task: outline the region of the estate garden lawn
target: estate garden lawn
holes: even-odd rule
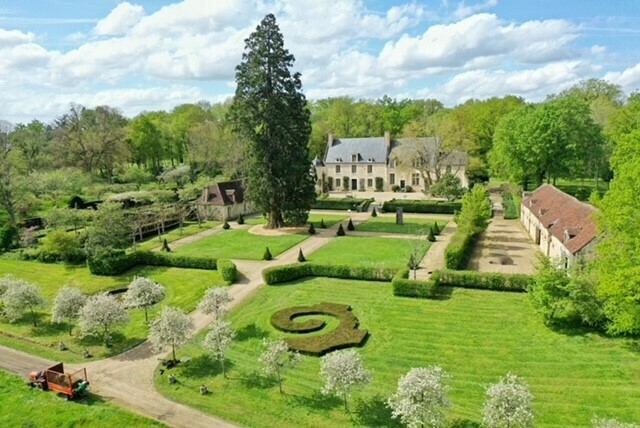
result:
[[[450,295],[439,300],[427,300],[393,297],[390,283],[315,278],[301,280],[285,285],[265,287],[233,311],[228,317],[238,336],[227,356],[228,379],[223,379],[220,365],[209,358],[199,345],[206,330],[177,352],[180,357],[191,356],[191,361],[172,370],[179,384],[168,384],[166,376],[156,371],[156,385],[163,394],[172,399],[247,426],[272,427],[398,426],[383,402],[396,390],[398,378],[414,367],[441,365],[451,376],[449,397],[453,405],[447,412],[450,421],[466,426],[480,422],[485,388],[509,372],[522,376],[528,383],[535,398],[536,426],[590,426],[594,416],[613,417],[625,422],[640,421],[640,361],[638,341],[606,338],[596,334],[582,334],[577,331],[562,333],[548,329],[530,308],[525,294],[462,289],[453,289]],[[320,359],[304,355],[301,365],[284,373],[284,394],[280,395],[276,381],[262,377],[257,359],[262,351],[262,337],[279,338],[286,335],[271,327],[270,316],[278,310],[295,305],[311,305],[321,302],[349,304],[360,321],[360,328],[369,330],[370,338],[360,352],[373,377],[372,383],[355,391],[350,401],[351,414],[345,413],[341,399],[321,395],[322,382],[319,377]],[[212,393],[203,397],[197,388],[204,382]]]
[[[317,214],[311,213],[308,218],[307,224],[312,223],[317,230],[320,226],[321,219],[323,220],[327,228],[332,226],[348,218],[346,215],[333,215]],[[266,224],[267,220],[264,216],[260,216],[246,219],[246,223],[253,225]]]
[[[253,234],[245,229],[241,229],[235,230],[231,229],[229,230],[224,230],[216,234],[198,240],[178,248],[171,253],[181,256],[190,256],[232,259],[262,260],[266,247],[268,246],[272,255],[275,257],[297,244],[311,236],[306,232],[287,235],[271,236]]]
[[[51,391],[44,392],[39,389],[27,387],[24,378],[4,372],[0,370],[0,401],[4,409],[12,410],[0,412],[0,426],[9,427],[49,427],[53,428],[62,427],[103,427],[108,428],[116,426],[125,427],[161,427],[165,424],[124,411],[94,395],[68,401]]]
[[[421,240],[396,238],[358,237],[349,235],[336,238],[315,252],[307,256],[307,260],[318,263],[325,264],[344,265],[400,269],[407,266],[414,245],[418,247],[418,260],[421,260],[431,244],[425,239]]]
[[[427,235],[430,227],[432,227],[437,222],[439,229],[442,230],[446,225],[448,221],[435,219],[423,218],[404,217],[404,225],[397,225],[396,221],[395,216],[380,216],[371,218],[356,227],[357,231],[389,233],[406,234],[418,234]]]
[[[143,309],[129,309],[129,323],[114,330],[112,347],[106,348],[100,339],[92,337],[78,338],[78,328],[74,326],[73,337],[68,335],[68,327],[67,323],[55,324],[50,321],[50,312],[55,298],[59,289],[66,285],[82,289],[85,294],[90,294],[127,287],[134,276],[146,276],[165,286],[165,299],[149,311],[150,320],[158,313],[163,305],[177,306],[188,312],[194,309],[208,287],[225,285],[218,271],[139,266],[121,275],[110,277],[92,275],[86,267],[11,260],[3,260],[0,264],[0,276],[10,274],[40,286],[42,294],[47,300],[47,307],[37,311],[38,326],[34,327],[29,313],[13,324],[0,317],[0,344],[51,359],[72,362],[82,361],[82,351],[86,347],[95,358],[102,358],[118,354],[145,340],[148,332]],[[63,341],[69,349],[65,351],[59,351],[58,346],[59,341]]]
[[[162,235],[162,240],[158,239],[157,235],[149,238],[136,244],[136,250],[150,250],[162,246],[163,240],[166,239],[168,244],[186,237],[200,233],[210,228],[216,227],[222,223],[218,221],[207,221],[198,226],[197,222],[186,222],[181,232],[179,228],[176,228]]]

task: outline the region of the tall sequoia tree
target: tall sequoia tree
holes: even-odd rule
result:
[[[241,62],[236,68],[236,78],[237,86],[230,112],[230,118],[235,132],[248,143],[248,196],[262,212],[268,214],[268,228],[277,228],[286,224],[300,224],[306,221],[310,205],[314,199],[314,179],[310,172],[307,144],[311,133],[310,114],[305,97],[301,91],[302,86],[299,73],[291,74],[290,69],[296,59],[284,47],[284,41],[274,16],[269,13],[245,42],[245,50]]]

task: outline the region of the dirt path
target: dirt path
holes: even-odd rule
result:
[[[157,392],[154,385],[154,374],[160,360],[167,356],[167,350],[158,352],[153,349],[149,342],[145,342],[128,351],[112,358],[81,364],[69,365],[69,370],[86,366],[90,378],[92,391],[104,398],[132,411],[158,420],[175,427],[232,427],[237,426],[221,419],[167,399]],[[326,229],[316,229],[317,233],[270,261],[234,260],[239,272],[238,281],[227,290],[234,300],[228,305],[230,309],[250,296],[263,286],[262,271],[269,267],[297,262],[298,251],[301,247],[305,255],[309,255],[331,241],[336,235],[339,224]],[[24,375],[33,370],[52,365],[54,362],[0,346],[0,368],[19,374]],[[214,315],[207,315],[197,310],[190,314],[195,326],[196,332],[206,328],[214,319]],[[219,232],[221,227],[216,227],[174,242],[171,246],[176,247]],[[369,218],[369,213],[351,213],[350,217],[356,226]],[[445,238],[452,233],[450,221],[441,236]],[[426,270],[438,265],[437,259],[426,263]],[[436,242],[427,254],[434,250],[440,242]],[[444,247],[445,239],[440,238]]]
[[[529,238],[519,220],[504,220],[503,216],[502,199],[500,194],[490,194],[494,210],[494,216],[486,231],[482,234],[476,244],[468,265],[468,269],[484,272],[515,273],[534,274],[536,257],[538,250],[534,243]]]
[[[445,250],[457,228],[457,224],[450,218],[446,226],[436,238],[436,241],[431,246],[419,264],[419,268],[416,272],[416,279],[421,280],[428,280],[435,269],[445,269],[445,260],[444,258]],[[411,273],[411,278],[413,274]]]

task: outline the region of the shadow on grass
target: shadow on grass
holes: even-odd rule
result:
[[[464,419],[458,418],[453,420],[446,425],[449,428],[480,428],[482,425],[479,423],[468,419]]]
[[[77,342],[82,346],[87,347],[91,346],[96,347],[104,347],[106,353],[100,357],[109,357],[120,354],[133,348],[144,341],[146,338],[132,337],[127,337],[120,332],[111,332],[110,346],[106,348],[102,335],[98,336],[85,336]]]
[[[256,370],[252,372],[244,372],[241,377],[240,380],[243,385],[248,388],[266,389],[274,387],[278,384],[276,379],[272,377],[268,377],[263,375],[260,371]]]
[[[307,396],[289,395],[288,398],[292,404],[303,406],[315,410],[329,410],[343,406],[343,402],[341,398],[331,395],[327,396],[318,391],[314,391],[311,397]]]
[[[361,399],[356,401],[353,412],[356,420],[359,425],[375,427],[403,427],[399,420],[392,418],[392,411],[386,404],[386,398],[380,395],[376,395],[365,399]]]
[[[30,315],[29,315],[28,319],[24,318],[23,322],[27,323],[31,325],[31,329],[30,334],[37,337],[42,336],[52,336],[63,335],[67,337],[71,338],[68,333],[69,329],[69,325],[66,323],[53,323],[48,320],[44,318],[42,314],[37,314],[36,316],[38,319],[38,325],[34,327]]]
[[[264,338],[269,336],[269,332],[257,326],[255,322],[247,325],[236,331],[236,341],[242,342],[254,338]]]
[[[198,380],[203,377],[212,377],[222,375],[222,366],[219,360],[214,360],[209,354],[201,354],[185,363],[181,363],[181,374],[185,377]],[[235,365],[229,360],[225,358],[225,368],[228,373]]]
[[[429,298],[431,300],[442,301],[449,300],[452,296],[454,288],[455,287],[441,286],[437,288],[437,291],[435,295]]]

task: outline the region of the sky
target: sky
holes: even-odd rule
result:
[[[49,122],[67,112],[73,102],[90,108],[107,104],[131,118],[143,111],[170,110],[179,104],[203,101],[223,102],[235,92],[235,67],[241,60],[245,40],[265,15],[273,12],[283,34],[286,48],[297,58],[293,70],[301,72],[304,93],[310,100],[338,96],[373,99],[388,95],[395,98],[436,98],[451,107],[472,98],[481,99],[512,94],[536,102],[588,78],[604,79],[620,86],[627,94],[640,89],[640,0],[419,0],[413,1],[361,0],[0,0],[0,119],[22,124],[34,119]]]

